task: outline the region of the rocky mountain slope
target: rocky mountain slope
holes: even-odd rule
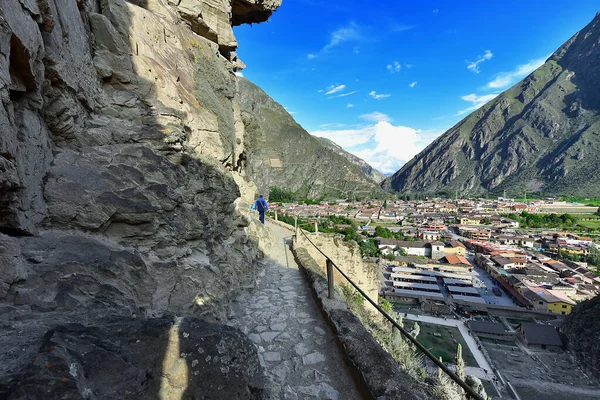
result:
[[[563,330],[568,339],[568,347],[580,360],[582,365],[590,372],[600,378],[600,318],[600,296],[579,304],[574,310],[566,319]]]
[[[245,143],[247,173],[262,193],[268,193],[270,187],[279,187],[296,192],[300,195],[314,198],[322,195],[343,196],[368,196],[379,191],[378,186],[358,167],[337,152],[333,151],[303,129],[281,105],[277,103],[262,90],[245,78],[239,78],[240,104],[244,126],[247,136]]]
[[[320,137],[316,137],[322,144],[338,154],[343,156],[356,166],[372,180],[377,183],[381,182],[386,178],[385,175],[378,170],[374,168],[362,159],[346,151],[340,146],[334,142],[326,138]]]
[[[597,172],[600,167],[600,89],[600,13],[584,28],[562,46],[539,68],[519,83],[467,117],[441,136],[385,182],[384,186],[400,192],[425,193],[459,193],[465,195],[473,195],[491,192],[500,193],[506,189],[509,194],[526,191],[540,191],[546,194],[563,194],[587,196],[597,196],[600,191],[600,176]]]
[[[262,383],[256,376],[258,361],[254,347],[241,333],[223,325],[202,323],[196,316],[221,318],[220,306],[243,287],[252,286],[256,279],[259,238],[268,234],[245,214],[256,188],[241,167],[247,138],[241,116],[239,89],[234,72],[243,67],[235,52],[237,44],[230,24],[265,22],[282,0],[9,0],[0,2],[0,260],[0,398],[183,398],[185,388],[213,388],[209,398],[259,398]],[[220,362],[187,360],[181,354],[205,351],[195,347],[202,339],[219,349]],[[250,368],[246,373],[226,364],[241,356]]]

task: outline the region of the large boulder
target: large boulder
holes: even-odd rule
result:
[[[115,320],[100,326],[85,326],[81,324],[61,325],[47,332],[40,340],[38,350],[25,368],[0,387],[0,394],[7,399],[93,399],[97,398],[126,399],[158,398],[169,399],[260,399],[267,398],[269,394],[255,347],[241,332],[231,327],[209,323],[191,318],[164,317],[146,320]]]

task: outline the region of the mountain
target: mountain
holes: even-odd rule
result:
[[[597,196],[600,192],[600,176],[597,172],[600,167],[600,57],[600,12],[588,25],[564,44],[540,67],[520,82],[471,114],[441,136],[389,178],[382,185],[397,191],[411,193],[458,193],[473,195],[490,193],[534,191],[546,194],[566,194],[584,196]]]
[[[196,0],[190,1],[98,0],[1,1],[0,6],[0,262],[0,399],[167,398],[259,398],[263,377],[255,347],[238,329],[198,318],[226,321],[227,303],[258,282],[260,247],[274,240],[249,211],[256,189],[237,166],[243,151],[244,136],[235,71],[243,66],[235,51],[237,44],[231,24],[265,22],[282,0]],[[185,362],[180,354],[196,352],[198,342],[203,344],[201,360]],[[236,356],[225,364],[227,353]]]
[[[284,108],[270,97],[261,89],[246,79],[238,78],[242,116],[246,134],[244,143],[246,154],[246,173],[257,186],[260,193],[268,193],[270,187],[278,187],[293,191],[302,196],[313,198],[325,195],[336,196],[369,196],[380,190],[376,183],[357,166],[303,129]]]
[[[374,168],[362,159],[346,151],[340,146],[334,142],[326,138],[316,137],[323,145],[340,155],[344,157],[356,166],[372,180],[378,183],[382,182],[385,178],[385,175],[378,170]]]

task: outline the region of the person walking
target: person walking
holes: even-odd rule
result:
[[[268,211],[268,205],[266,201],[261,194],[252,207],[252,209],[257,210],[259,213],[259,218],[262,224],[264,224],[265,218],[265,212]]]

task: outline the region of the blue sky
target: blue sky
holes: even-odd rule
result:
[[[239,44],[239,56],[248,65],[242,74],[261,87],[292,114],[296,121],[312,134],[328,137],[386,174],[393,173],[439,135],[476,109],[524,77],[538,66],[564,42],[591,21],[600,8],[600,1],[577,0],[570,2],[555,0],[488,1],[474,0],[447,1],[355,0],[283,0],[283,4],[267,23],[234,28]]]

